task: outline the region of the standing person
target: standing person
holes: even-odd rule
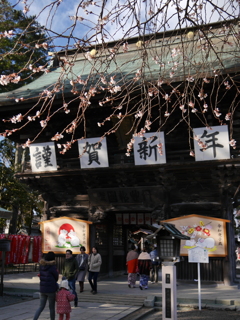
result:
[[[86,250],[84,246],[81,246],[80,250],[80,254],[78,255],[77,255],[76,259],[78,263],[78,271],[76,275],[76,280],[79,281],[80,291],[81,294],[84,290],[84,282],[88,266],[88,254],[85,253]]]
[[[157,245],[155,244],[154,243],[154,248],[150,253],[150,255],[152,263],[152,269],[150,271],[150,279],[151,283],[157,283],[158,281],[158,274],[160,262],[157,249]]]
[[[70,301],[72,301],[75,299],[75,295],[73,294],[69,291],[68,280],[62,280],[60,287],[60,289],[57,294],[56,296],[57,308],[57,312],[59,315],[59,320],[63,320],[64,316],[64,313],[66,316],[66,320],[69,320],[70,318],[71,306]]]
[[[97,294],[97,280],[100,269],[102,263],[102,259],[100,254],[98,253],[98,249],[95,247],[92,248],[92,253],[89,255],[88,259],[89,271],[88,280],[92,289],[91,292],[93,294]]]
[[[63,279],[67,279],[68,280],[68,284],[70,288],[70,289],[75,296],[74,302],[74,306],[77,307],[78,305],[78,299],[75,286],[76,279],[75,278],[76,274],[78,271],[78,263],[74,256],[73,257],[72,251],[68,249],[67,251],[66,249],[66,257],[62,274],[63,275]]]
[[[138,249],[137,245],[132,244],[131,249],[132,250],[128,252],[126,259],[127,268],[128,272],[128,287],[131,288],[135,288],[135,286],[137,278],[138,259],[138,255],[137,250]]]
[[[144,246],[142,253],[141,252],[138,258],[138,268],[140,276],[140,282],[139,287],[142,291],[143,287],[148,290],[148,282],[149,278],[150,270],[152,267],[151,258],[149,254],[150,253],[147,253],[146,249]]]
[[[55,256],[54,252],[48,252],[45,257],[45,258],[40,260],[40,271],[39,275],[40,279],[40,305],[35,314],[33,320],[37,320],[44,309],[47,301],[48,299],[49,301],[50,319],[55,320],[55,304],[56,292],[58,289],[58,285],[57,283],[59,275],[56,266],[55,260]]]

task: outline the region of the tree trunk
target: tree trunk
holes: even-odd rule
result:
[[[9,230],[9,234],[16,234],[17,232],[17,228],[18,214],[19,208],[17,204],[15,204],[14,206],[13,204],[12,212],[13,212],[11,221],[10,222]]]

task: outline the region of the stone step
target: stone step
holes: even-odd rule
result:
[[[120,319],[123,320],[133,320],[148,319],[148,317],[155,313],[155,311],[152,307],[151,309],[142,307],[143,308],[140,308],[132,313]]]
[[[235,311],[233,310],[238,310],[239,306],[238,305],[238,300],[235,301],[230,299],[224,299],[220,300],[214,299],[216,300],[202,300],[201,303],[201,308],[203,309],[222,310],[230,310]],[[177,310],[182,309],[180,310],[187,309],[197,309],[199,308],[198,301],[197,299],[178,299],[177,302]],[[155,310],[160,311],[162,310],[162,303],[161,298],[159,298],[155,297],[154,308]]]
[[[214,304],[221,305],[231,306],[234,305],[240,305],[240,301],[239,300],[227,299],[201,299],[201,304],[210,305]],[[198,299],[184,298],[177,298],[177,303],[178,305],[185,304],[189,304],[187,305],[194,304],[198,304]],[[162,298],[160,297],[155,297],[155,302],[157,306],[161,305],[162,301]]]
[[[148,297],[144,296],[123,295],[118,295],[116,294],[112,295],[106,294],[99,292],[98,294],[94,295],[89,292],[84,292],[80,294],[78,294],[78,301],[81,302],[87,302],[104,303],[113,304],[124,305],[139,306],[143,306],[144,302],[144,300]]]

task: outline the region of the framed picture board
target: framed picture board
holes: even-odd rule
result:
[[[188,250],[197,247],[203,248],[208,250],[208,255],[211,257],[223,257],[227,256],[227,247],[226,224],[229,220],[192,214],[193,215],[183,216],[176,218],[165,220],[162,222],[168,222],[174,224],[175,226],[181,233],[190,237],[190,240],[182,240],[181,242],[180,255],[184,256],[188,256]]]
[[[72,250],[73,254],[80,254],[80,246],[85,246],[87,254],[90,250],[89,245],[89,226],[92,222],[76,219],[67,217],[61,217],[50,220],[47,220],[39,223],[42,234],[42,252],[45,253],[52,251],[57,254],[61,254],[65,253],[67,249]]]

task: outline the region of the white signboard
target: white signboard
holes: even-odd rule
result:
[[[135,140],[134,145],[134,157],[135,165],[148,165],[166,163],[165,142],[164,136],[163,132],[156,132],[154,133],[146,133],[145,132],[144,137],[135,137],[134,140]]]
[[[188,262],[193,263],[209,263],[208,250],[204,249],[200,247],[194,247],[196,248],[189,249],[188,252]]]
[[[81,168],[92,168],[107,167],[109,166],[108,162],[108,158],[107,147],[106,139],[105,137],[102,141],[100,137],[97,138],[92,138],[81,140],[78,143],[79,152],[80,158],[80,162]]]
[[[30,154],[31,162],[32,172],[56,171],[57,169],[55,146],[54,142],[49,142],[45,143],[41,143],[31,144],[29,148],[30,148]]]
[[[194,143],[195,157],[196,161],[216,160],[223,159],[230,159],[230,150],[229,141],[228,126],[226,125],[224,126],[216,126],[209,128],[203,127],[205,128],[197,128],[193,129],[194,135]]]

